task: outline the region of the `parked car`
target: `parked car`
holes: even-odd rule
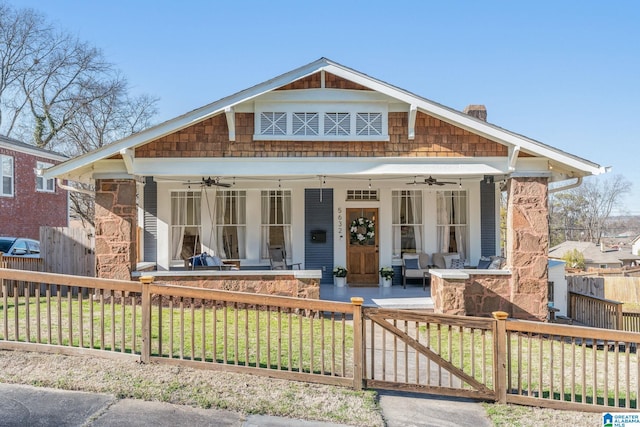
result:
[[[17,256],[33,258],[40,258],[40,242],[36,240],[26,238],[4,237],[0,237],[0,252],[1,252],[8,256]]]

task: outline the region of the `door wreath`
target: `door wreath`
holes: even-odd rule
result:
[[[365,217],[361,217],[355,219],[351,222],[350,227],[351,243],[357,243],[363,245],[368,240],[374,238],[375,234],[375,226],[374,222]]]

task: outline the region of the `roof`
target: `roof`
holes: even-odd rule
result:
[[[613,250],[602,250],[601,246],[595,244],[590,242],[566,241],[549,249],[549,258],[561,259],[567,252],[575,249],[583,254],[586,263],[591,264],[622,264],[622,260],[640,260],[640,256],[632,255],[629,249]]]
[[[51,177],[69,176],[73,173],[80,175],[79,169],[87,168],[96,161],[108,158],[125,150],[137,147],[219,114],[223,114],[226,110],[290,83],[321,71],[325,71],[411,105],[420,111],[479,135],[507,146],[549,159],[571,170],[574,176],[596,175],[605,172],[604,168],[594,163],[473,117],[460,111],[455,110],[349,68],[325,58],[320,59],[254,86],[137,133],[96,150],[77,157],[47,170],[44,176]]]
[[[64,161],[69,159],[68,156],[49,150],[45,149],[29,144],[20,141],[6,136],[0,135],[0,147],[36,156],[48,158],[53,160]]]

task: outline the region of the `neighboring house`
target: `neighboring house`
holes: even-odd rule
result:
[[[633,239],[631,243],[631,253],[634,255],[639,255],[640,257],[640,235],[639,235]]]
[[[44,169],[69,159],[60,154],[33,146],[4,136],[0,136],[0,235],[39,239],[39,226],[49,226],[62,227],[68,225],[68,192],[57,187],[54,178],[50,177],[46,178],[37,174],[37,169]]]
[[[617,268],[636,266],[640,260],[640,256],[633,255],[629,249],[615,248],[611,248],[589,242],[565,241],[549,250],[549,258],[561,260],[565,254],[576,249],[584,256],[585,264],[585,270],[592,268],[598,269]]]
[[[96,183],[96,236],[97,268],[99,276],[126,278],[126,271],[116,268],[124,262],[134,270],[138,243],[144,261],[155,263],[160,271],[184,266],[183,258],[201,250],[240,262],[241,269],[269,269],[269,245],[284,245],[290,263],[301,263],[303,269],[323,271],[322,283],[331,283],[333,266],[349,265],[349,283],[379,284],[378,268],[391,265],[399,271],[402,252],[458,252],[472,266],[482,257],[500,254],[500,190],[506,189],[509,199],[505,255],[513,279],[528,284],[513,291],[510,298],[526,312],[531,304],[546,308],[548,232],[547,215],[548,182],[568,180],[567,185],[582,177],[606,172],[601,166],[487,122],[484,106],[470,106],[463,113],[436,103],[324,58],[54,167],[46,176]],[[144,231],[138,240],[136,230],[138,222]],[[352,230],[351,226],[362,217],[364,222]],[[142,213],[136,217],[136,203]]]

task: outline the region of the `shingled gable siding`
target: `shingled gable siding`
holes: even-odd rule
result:
[[[134,180],[98,179],[96,183],[95,212],[95,219],[96,269],[98,277],[103,278],[126,280],[131,280],[131,272],[135,270],[137,249],[136,240],[137,219],[136,204],[136,184]]]
[[[333,189],[327,188],[322,190],[322,201],[320,201],[320,189],[305,189],[305,268],[309,270],[315,269],[322,270],[321,284],[329,284],[333,283],[334,248],[333,205]],[[326,232],[326,242],[314,242],[311,237],[311,232],[315,230],[322,230]]]
[[[68,227],[68,207],[67,202],[68,196],[67,191],[62,190],[56,186],[54,192],[36,191],[36,177],[35,172],[38,161],[50,164],[57,164],[61,162],[46,158],[0,147],[0,155],[12,156],[14,160],[14,192],[13,197],[0,197],[0,235],[5,236],[25,237],[38,240],[40,236],[40,226],[61,227]]]
[[[254,113],[236,113],[236,142],[229,142],[225,115],[219,115],[142,146],[136,149],[136,157],[145,158],[192,157],[395,157],[468,157],[507,156],[507,150],[504,146],[422,113],[418,113],[415,125],[415,140],[408,140],[408,113],[392,112],[389,116],[389,141],[253,141],[254,125]]]
[[[319,72],[298,80],[282,87],[277,89],[278,91],[285,90],[310,89],[317,89],[321,88],[321,73]],[[370,89],[358,84],[334,75],[330,73],[325,73],[325,88],[330,89],[368,90]]]

